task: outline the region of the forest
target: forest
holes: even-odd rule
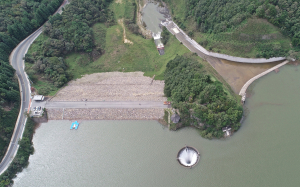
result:
[[[50,15],[54,13],[61,4],[63,0],[52,0],[54,1],[46,0],[39,1],[29,0],[14,0],[10,1],[0,1],[0,23],[1,21],[0,30],[0,159],[2,159],[5,153],[14,129],[16,120],[19,112],[20,100],[19,87],[17,79],[15,75],[15,70],[9,65],[9,56],[11,52],[16,46],[21,41],[29,35],[44,23]]]
[[[19,143],[20,146],[18,151],[15,157],[12,162],[7,169],[0,177],[0,187],[5,187],[9,186],[14,183],[12,179],[17,176],[16,175],[17,173],[22,171],[23,168],[28,166],[29,162],[28,161],[30,155],[34,153],[34,149],[32,141],[32,139],[36,123],[34,122],[32,118],[28,118],[25,129],[24,131],[22,140]]]
[[[230,33],[241,26],[250,18],[258,18],[265,19],[270,23],[278,27],[281,33],[291,39],[293,47],[290,51],[288,48],[283,49],[284,46],[280,40],[276,43],[278,44],[270,43],[265,39],[257,40],[257,38],[251,40],[251,44],[256,45],[258,50],[265,49],[260,53],[258,53],[256,57],[263,57],[268,58],[276,56],[287,56],[289,55],[295,58],[298,58],[299,54],[295,54],[300,50],[300,0],[269,0],[265,1],[255,0],[185,0],[185,7],[183,15],[178,20],[175,14],[175,20],[184,30],[186,27],[186,20],[192,19],[196,25],[196,30],[205,33],[210,34],[213,36],[219,33],[225,33],[221,36],[227,37],[226,33]],[[165,0],[170,4],[171,8],[174,8],[174,2],[178,0]],[[220,40],[220,38],[213,38],[216,40]],[[272,30],[270,34],[272,34]]]
[[[3,0],[0,3],[0,75],[0,161],[5,154],[15,127],[16,121],[19,113],[20,103],[20,99],[19,86],[15,71],[9,63],[9,56],[13,49],[24,39],[33,32],[45,22],[51,14],[53,14],[61,4],[63,0],[11,0],[13,1]],[[11,182],[11,177],[16,174],[10,171],[7,175],[2,175],[0,181],[0,186],[8,186]],[[22,157],[20,158],[20,163],[27,163],[28,158]],[[22,143],[19,153],[27,150],[23,150],[24,147]],[[28,135],[24,135],[31,139],[32,133]],[[24,165],[21,164],[18,172]]]
[[[62,86],[72,78],[71,74],[67,71],[67,65],[64,59],[65,55],[71,52],[78,52],[89,53],[91,56],[96,55],[100,55],[104,53],[104,45],[95,46],[95,39],[93,31],[91,27],[96,23],[104,23],[108,26],[115,23],[114,15],[113,12],[108,9],[108,5],[113,0],[73,0],[64,10],[63,14],[55,14],[54,16],[50,16],[48,21],[44,24],[43,30],[43,34],[47,38],[39,46],[39,48],[33,54],[27,54],[25,60],[27,62],[32,64],[32,68],[27,72],[32,81],[34,82],[38,80],[38,75],[42,76],[51,84],[58,88]],[[41,94],[48,94],[50,90],[46,85],[42,90]],[[96,33],[99,35],[107,35],[104,31],[103,33]],[[79,62],[85,64],[88,62]]]
[[[180,56],[176,56],[173,60],[169,61],[164,74],[165,80],[164,94],[172,100],[172,107],[178,109],[181,120],[182,126],[193,126],[201,130],[200,135],[209,139],[216,137],[218,138],[223,137],[222,127],[231,126],[235,131],[239,129],[243,111],[242,107],[238,104],[236,100],[225,91],[221,82],[211,79],[211,77],[202,67],[200,63],[188,57]]]

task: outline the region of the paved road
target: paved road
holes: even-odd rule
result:
[[[19,44],[13,51],[10,56],[10,62],[16,71],[17,76],[19,81],[20,92],[21,98],[21,104],[19,116],[12,136],[10,144],[5,155],[0,164],[0,175],[5,171],[16,154],[19,146],[18,142],[22,136],[26,122],[27,118],[25,114],[29,107],[31,94],[30,89],[30,84],[28,80],[27,76],[24,71],[24,63],[23,58],[27,52],[28,49],[31,44],[39,35],[42,31],[42,27],[41,27],[28,37]],[[61,6],[65,6],[69,1],[65,0]],[[57,12],[61,13],[60,8]]]
[[[287,59],[284,57],[275,57],[267,59],[263,58],[248,58],[236,57],[228,55],[211,52],[208,51],[197,43],[197,42],[192,39],[181,30],[173,21],[167,20],[162,22],[161,23],[165,26],[166,26],[169,31],[170,32],[177,37],[178,40],[180,41],[188,48],[193,52],[197,52],[198,51],[210,57],[212,57],[224,59],[235,62],[248,63],[263,63],[276,62]],[[182,35],[181,39],[178,38],[177,35]],[[197,49],[196,50],[196,51],[193,50]]]
[[[168,108],[168,105],[164,105],[163,102],[143,101],[89,101],[85,102],[46,102],[45,107],[49,109],[52,108]],[[37,103],[35,105],[41,104],[39,105],[42,106],[42,103]]]

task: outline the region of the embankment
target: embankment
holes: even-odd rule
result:
[[[163,103],[166,99],[163,92],[164,86],[164,81],[153,80],[152,78],[143,76],[143,72],[132,72],[128,73],[116,72],[109,72],[105,73],[97,73],[84,76],[83,78],[72,81],[65,87],[61,90],[58,93],[50,102],[61,101],[87,101],[91,102],[96,101],[157,101]],[[150,120],[163,118],[164,113],[164,109],[160,108],[119,108],[70,108],[48,109],[48,116],[49,120],[73,119],[90,120]]]

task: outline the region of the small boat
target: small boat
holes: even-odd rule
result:
[[[76,121],[74,122],[73,122],[70,128],[70,130],[75,129],[77,130],[79,125],[80,124]]]

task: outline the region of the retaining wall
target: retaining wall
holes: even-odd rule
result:
[[[283,62],[267,70],[268,71],[263,72],[260,74],[254,77],[247,81],[240,91],[239,95],[244,96],[245,96],[247,88],[251,85],[251,83],[255,81],[257,79],[265,75],[278,68],[288,63],[289,61],[287,60]]]

